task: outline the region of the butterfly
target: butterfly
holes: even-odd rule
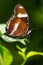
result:
[[[14,9],[14,13],[7,22],[6,25],[6,33],[11,36],[26,36],[32,31],[30,30],[29,29],[29,17],[27,13],[25,8],[20,4],[17,4]]]

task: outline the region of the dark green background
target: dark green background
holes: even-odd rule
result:
[[[27,50],[26,53],[30,51],[38,51],[43,52],[43,0],[0,0],[0,23],[6,23],[11,16],[12,16],[14,8],[17,4],[22,4],[25,8],[26,9],[29,16],[30,26],[30,28],[32,31],[30,35],[30,43],[26,43],[28,44],[26,46],[27,46]],[[16,45],[17,44],[18,44],[22,47],[26,47],[23,45],[18,42],[15,44],[16,43],[12,44],[8,43],[10,44],[8,44],[4,42],[1,44],[6,47],[11,51],[14,58],[14,60],[12,64],[13,65],[20,65],[22,63],[23,59],[17,52]],[[41,57],[38,56],[36,57],[32,57],[32,58],[29,62],[29,59],[26,63],[26,65],[34,65],[32,64],[37,65],[39,65],[37,64],[43,65],[43,57],[39,56]],[[37,60],[36,61],[36,59],[37,59]],[[40,62],[40,63],[39,64],[39,62]]]

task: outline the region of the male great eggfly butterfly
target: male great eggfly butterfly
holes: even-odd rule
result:
[[[7,21],[6,26],[6,32],[8,35],[15,36],[26,36],[32,31],[29,31],[29,18],[27,17],[29,17],[24,7],[20,4],[16,5],[16,6],[14,10],[14,15]]]

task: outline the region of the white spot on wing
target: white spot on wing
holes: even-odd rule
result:
[[[20,14],[20,13],[16,16],[19,17],[17,18],[28,17],[28,14]]]
[[[19,8],[23,8],[21,5]]]

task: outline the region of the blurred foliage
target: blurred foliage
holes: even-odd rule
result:
[[[6,23],[11,16],[12,16],[14,7],[15,7],[15,5],[19,4],[19,3],[23,5],[26,9],[29,16],[30,26],[31,31],[32,30],[31,34],[29,35],[29,39],[30,43],[26,42],[26,46],[20,43],[21,42],[16,42],[12,44],[9,43],[8,45],[8,43],[4,41],[0,38],[0,44],[8,49],[10,49],[8,50],[12,53],[13,59],[13,61],[11,65],[21,65],[21,64],[24,60],[20,54],[18,54],[18,48],[17,50],[16,45],[18,45],[22,48],[28,47],[27,48],[25,54],[26,52],[26,54],[31,51],[43,52],[43,0],[27,0],[29,1],[25,0],[0,0],[0,23],[3,24],[1,23]],[[43,58],[42,56],[34,56],[30,58],[29,58],[26,63],[26,65],[34,65],[32,64],[37,65],[39,65],[37,64],[43,65],[43,60],[42,62]]]
[[[10,65],[13,60],[13,58],[11,54],[8,49],[7,49],[4,47],[0,45],[0,65]]]

